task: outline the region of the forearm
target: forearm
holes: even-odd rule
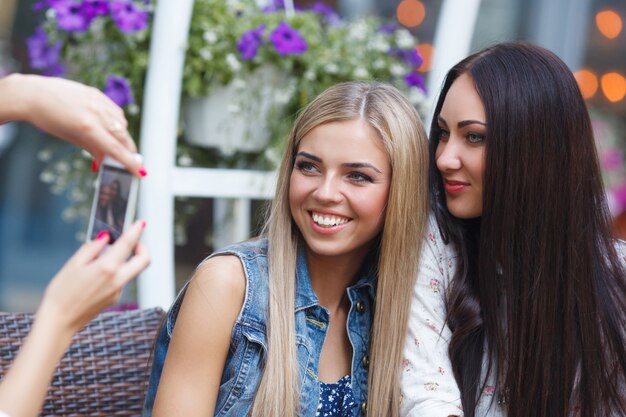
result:
[[[30,97],[28,83],[28,75],[16,74],[12,74],[0,79],[0,124],[12,121],[21,120],[28,121],[28,109]]]
[[[71,342],[72,332],[66,329],[62,329],[52,318],[44,315],[38,315],[29,334],[11,368],[0,385],[0,410],[4,411],[12,417],[33,417],[38,416],[42,406],[56,366]]]

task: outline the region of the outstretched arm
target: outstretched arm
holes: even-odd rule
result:
[[[13,74],[0,79],[0,124],[10,121],[23,121],[28,122],[49,133],[86,150],[95,158],[96,162],[100,164],[104,156],[108,155],[126,166],[130,172],[144,176],[146,171],[133,155],[137,150],[135,145],[127,130],[127,121],[122,110],[104,94],[95,88],[86,86],[77,82],[58,78],[33,75]]]
[[[119,298],[123,286],[149,265],[149,256],[146,249],[139,241],[145,223],[138,221],[112,245],[108,251],[100,256],[109,239],[107,235],[85,244],[71,257],[47,287],[31,331],[5,378],[0,385],[0,409],[7,413],[12,417],[34,417],[38,415],[45,397],[53,373],[59,361],[71,342],[72,336],[81,329],[101,311]]]

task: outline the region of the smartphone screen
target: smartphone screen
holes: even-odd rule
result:
[[[126,218],[132,214],[129,208],[129,203],[133,190],[135,178],[126,169],[110,165],[105,163],[102,166],[98,183],[95,191],[94,202],[92,213],[90,232],[88,238],[93,240],[103,231],[108,231],[110,235],[110,244],[114,243],[117,238],[121,235],[127,222],[134,220]]]

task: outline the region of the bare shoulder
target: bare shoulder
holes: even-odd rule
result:
[[[213,415],[222,375],[229,351],[233,329],[244,302],[246,283],[243,266],[236,256],[220,256],[208,259],[199,266],[189,284],[178,315],[167,354],[155,402],[153,415],[158,416],[187,415]]]
[[[246,288],[246,280],[243,266],[239,258],[233,255],[225,255],[210,258],[200,264],[190,282],[186,297],[192,300],[185,300],[185,304],[193,304],[201,310],[208,308],[214,313],[218,312],[231,318],[239,313],[243,305]]]

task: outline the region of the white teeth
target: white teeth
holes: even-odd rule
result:
[[[331,216],[323,216],[319,214],[312,213],[312,217],[315,223],[324,226],[335,226],[344,224],[348,222],[348,219],[339,217]]]

